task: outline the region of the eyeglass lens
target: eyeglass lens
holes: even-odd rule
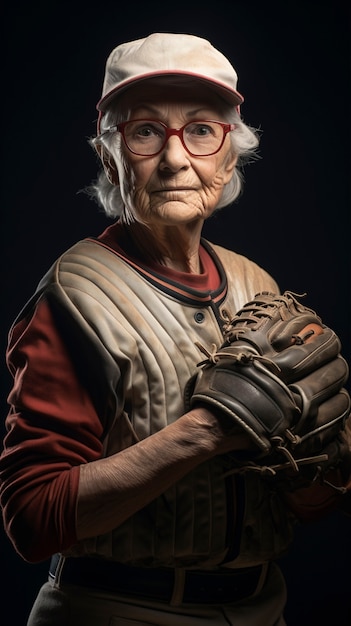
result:
[[[220,123],[209,121],[193,121],[187,124],[179,130],[169,129],[165,126],[157,121],[143,120],[132,120],[124,124],[123,132],[126,144],[131,151],[141,155],[149,156],[157,153],[162,150],[170,134],[175,134],[179,135],[183,143],[189,152],[195,156],[208,155],[217,151],[223,142],[224,134],[224,130]]]

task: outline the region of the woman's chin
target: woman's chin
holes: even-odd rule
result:
[[[204,217],[203,207],[200,207],[193,204],[178,200],[170,200],[157,207],[156,212],[153,212],[154,217],[164,224],[171,224],[176,225],[185,224],[197,220],[202,220]]]

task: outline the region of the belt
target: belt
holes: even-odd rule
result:
[[[267,569],[267,564],[238,569],[204,570],[187,570],[180,568],[151,568],[135,567],[115,562],[93,558],[79,557],[67,557],[57,554],[52,557],[49,573],[49,577],[56,586],[76,585],[107,592],[164,602],[172,604],[186,603],[205,604],[214,604],[233,603],[253,595],[261,589],[266,577]]]

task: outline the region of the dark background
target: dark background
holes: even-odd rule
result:
[[[108,223],[95,204],[81,191],[96,177],[97,161],[86,139],[95,132],[96,115],[95,104],[99,98],[106,56],[118,43],[148,35],[151,31],[186,32],[203,36],[230,57],[239,74],[239,90],[246,96],[242,111],[245,121],[262,131],[261,159],[246,168],[244,194],[238,202],[218,213],[206,227],[205,234],[214,241],[249,256],[273,274],[283,289],[307,293],[305,300],[341,338],[344,356],[350,361],[351,338],[350,315],[350,14],[345,2],[216,2],[209,3],[158,3],[110,2],[82,5],[72,2],[10,2],[2,12],[2,38],[6,45],[1,66],[3,111],[1,134],[2,145],[1,226],[2,312],[1,351],[4,355],[9,326],[47,268],[61,252],[83,236],[99,233]],[[289,596],[286,615],[289,626],[343,626],[351,623],[350,574],[351,540],[351,519],[336,512],[318,523],[298,528],[292,550],[281,562],[288,584]],[[46,577],[47,563],[33,565],[22,562],[1,530],[0,558],[2,581],[0,589],[0,623],[23,626],[39,586]],[[1,356],[2,429],[7,409],[6,398],[11,382]]]

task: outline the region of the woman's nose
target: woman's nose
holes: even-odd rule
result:
[[[160,167],[163,169],[171,169],[172,171],[176,171],[190,165],[189,159],[189,155],[187,151],[183,145],[179,136],[175,135],[171,135],[168,139],[161,153]]]

